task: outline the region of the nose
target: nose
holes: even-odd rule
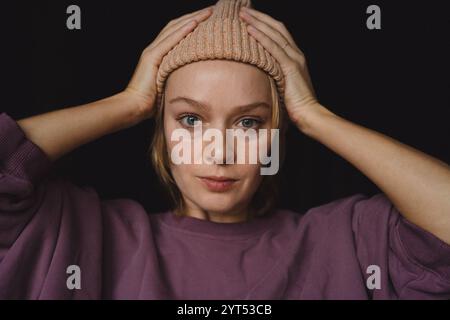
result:
[[[234,141],[228,142],[227,144],[226,133],[226,127],[219,128],[215,128],[213,134],[214,138],[207,140],[212,140],[205,144],[207,145],[203,151],[205,163],[209,164],[213,164],[224,165],[235,163]]]

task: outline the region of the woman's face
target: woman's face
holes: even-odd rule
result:
[[[237,146],[226,145],[226,129],[240,129],[246,131],[252,127],[258,134],[259,129],[271,129],[272,100],[270,83],[267,74],[252,65],[226,60],[208,60],[188,64],[174,71],[167,80],[165,93],[164,132],[169,154],[172,174],[182,194],[187,206],[187,215],[217,221],[233,221],[246,215],[248,205],[262,180],[259,161],[251,163],[248,157],[250,142],[245,138],[246,159],[245,164],[237,163]],[[206,129],[214,128],[222,133],[223,141],[209,156],[204,156],[204,150],[210,142],[194,137],[195,127],[205,133]],[[192,138],[187,143],[192,147],[186,148],[180,153],[181,140],[172,141],[172,135],[176,129],[186,129]],[[174,148],[178,151],[174,154],[182,154],[190,151],[189,164],[174,164],[172,152]],[[218,182],[206,178],[208,177],[222,177],[233,179],[233,182]],[[234,160],[234,164],[227,164],[231,156]]]

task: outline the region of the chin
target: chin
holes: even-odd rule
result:
[[[229,195],[217,194],[213,195],[209,194],[201,198],[197,203],[203,210],[219,214],[229,214],[236,210],[239,206],[237,201],[233,197]]]

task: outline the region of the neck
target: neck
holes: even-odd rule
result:
[[[216,211],[206,210],[199,207],[189,201],[185,201],[186,205],[184,215],[195,218],[200,219],[221,223],[229,223],[244,222],[248,220],[248,211],[246,206],[241,209],[233,210],[232,213],[228,213],[221,211]]]

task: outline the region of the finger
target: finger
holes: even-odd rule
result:
[[[295,61],[291,58],[285,50],[276,42],[262,31],[258,29],[251,25],[248,25],[247,28],[249,34],[255,38],[280,64],[283,67],[287,69],[293,65]]]
[[[274,40],[281,46],[287,42],[288,41],[279,31],[275,29],[270,25],[264,22],[244,11],[241,11],[240,14],[241,18],[246,22],[254,26],[269,36]]]
[[[202,19],[208,16],[212,13],[212,6],[205,8],[189,14],[187,14],[177,19],[171,21],[162,29],[157,38],[161,38],[159,37],[164,36],[169,32],[170,33],[186,22],[191,19]]]
[[[196,20],[190,20],[168,35],[160,40],[158,43],[151,45],[152,49],[150,51],[152,56],[154,55],[159,60],[177,44],[188,34],[199,24]]]
[[[268,36],[274,41],[283,49],[294,59],[298,59],[297,55],[300,53],[296,49],[291,46],[289,41],[277,30],[272,27],[266,23],[261,21],[255,17],[251,16],[245,12],[241,12],[240,15],[243,19],[245,21],[250,25],[254,26]]]
[[[167,25],[167,26],[171,26],[178,23],[179,22],[190,18],[205,11],[209,11],[215,6],[208,6],[208,7],[186,14],[178,18],[171,20]]]
[[[270,25],[277,30],[285,37],[292,47],[293,47],[301,51],[296,44],[292,36],[282,22],[279,21],[274,19],[274,18],[269,15],[249,7],[242,7],[242,11],[245,12],[261,21],[262,21]]]
[[[181,20],[175,24],[167,28],[164,32],[162,31],[154,41],[153,40],[154,45],[158,45],[161,40],[162,39],[166,37],[167,35],[172,33],[176,30],[190,21],[195,21],[199,23],[208,18],[212,12],[211,10],[205,10],[201,12],[188,18]]]

